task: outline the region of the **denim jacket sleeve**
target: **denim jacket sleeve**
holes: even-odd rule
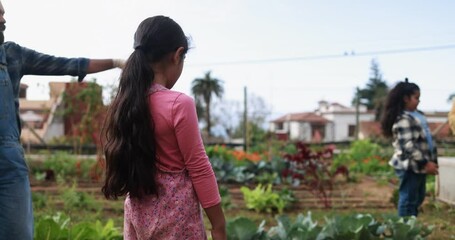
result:
[[[21,62],[22,69],[22,75],[69,75],[78,77],[78,81],[82,81],[85,76],[86,76],[88,67],[89,59],[85,58],[72,58],[58,57],[41,53],[31,49],[24,47],[22,47],[16,44],[16,49],[15,54],[17,54],[16,58]]]

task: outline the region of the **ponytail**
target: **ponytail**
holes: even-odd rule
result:
[[[149,106],[148,93],[154,79],[154,73],[151,65],[160,61],[169,53],[173,52],[180,47],[184,47],[184,54],[188,49],[188,42],[180,26],[171,19],[163,16],[156,16],[143,20],[137,30],[134,37],[134,51],[127,61],[120,78],[118,91],[108,111],[103,133],[105,141],[104,150],[106,165],[105,181],[102,191],[107,199],[116,199],[127,194],[133,198],[141,198],[147,195],[158,193],[158,187],[155,178],[157,171],[156,139],[154,132],[154,125]]]
[[[106,159],[106,178],[102,191],[107,199],[116,199],[129,193],[130,197],[140,198],[146,195],[157,193],[157,189],[156,182],[154,178],[156,171],[156,147],[154,133],[154,125],[148,107],[148,103],[147,94],[153,78],[153,71],[147,64],[144,53],[139,50],[135,50],[130,56],[121,75],[118,92],[116,97],[110,106],[106,123],[105,134],[106,142],[104,151]]]

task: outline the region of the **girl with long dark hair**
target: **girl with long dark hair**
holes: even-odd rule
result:
[[[170,90],[174,85],[182,73],[185,56],[188,50],[188,42],[181,27],[169,17],[155,16],[142,21],[134,36],[134,51],[128,59],[121,75],[117,94],[109,109],[104,132],[105,142],[104,149],[106,161],[106,176],[102,191],[107,199],[115,199],[121,196],[126,196],[124,207],[124,239],[207,239],[200,206],[201,204],[212,225],[212,239],[225,239],[226,235],[224,214],[220,204],[221,200],[215,176],[201,140],[194,101],[188,96],[182,93]]]
[[[426,119],[422,112],[418,111],[417,107],[420,101],[420,89],[417,84],[409,82],[407,78],[406,80],[397,84],[388,94],[381,125],[384,136],[393,138],[394,153],[389,163],[395,170],[397,175],[400,179],[399,192],[398,212],[399,216],[418,216],[418,209],[423,202],[425,197],[426,174],[438,174],[437,157],[436,146],[434,142]]]

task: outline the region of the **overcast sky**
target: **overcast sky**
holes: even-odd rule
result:
[[[356,87],[365,87],[370,74],[370,65],[373,58],[378,61],[384,78],[390,86],[407,77],[421,87],[421,111],[449,111],[450,105],[446,99],[455,90],[455,1],[392,0],[374,1],[353,1],[255,0],[203,1],[173,0],[39,0],[3,0],[7,28],[5,33],[6,39],[41,52],[59,56],[101,58],[127,58],[132,51],[133,34],[140,22],[147,17],[160,14],[169,16],[179,23],[192,41],[192,48],[187,56],[185,69],[174,89],[189,94],[192,80],[203,76],[205,72],[212,71],[212,76],[223,80],[225,89],[224,99],[243,102],[243,87],[247,87],[249,93],[263,98],[275,117],[292,112],[313,111],[320,100],[350,105]],[[26,77],[21,81],[29,85],[29,99],[48,99],[48,81],[69,81],[71,77]],[[86,78],[96,78],[97,82],[105,86],[116,84],[120,70],[112,70],[102,73],[90,75]]]

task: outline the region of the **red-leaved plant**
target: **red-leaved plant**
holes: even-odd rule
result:
[[[290,179],[293,184],[302,184],[307,187],[315,196],[321,200],[325,207],[330,207],[331,203],[330,194],[333,188],[334,178],[338,173],[348,177],[348,169],[344,166],[339,166],[334,172],[330,172],[330,168],[333,158],[333,152],[334,148],[331,146],[326,147],[322,150],[314,151],[306,144],[302,142],[296,142],[297,153],[293,154],[286,154],[283,156],[286,163],[286,166],[281,175],[285,179]]]

